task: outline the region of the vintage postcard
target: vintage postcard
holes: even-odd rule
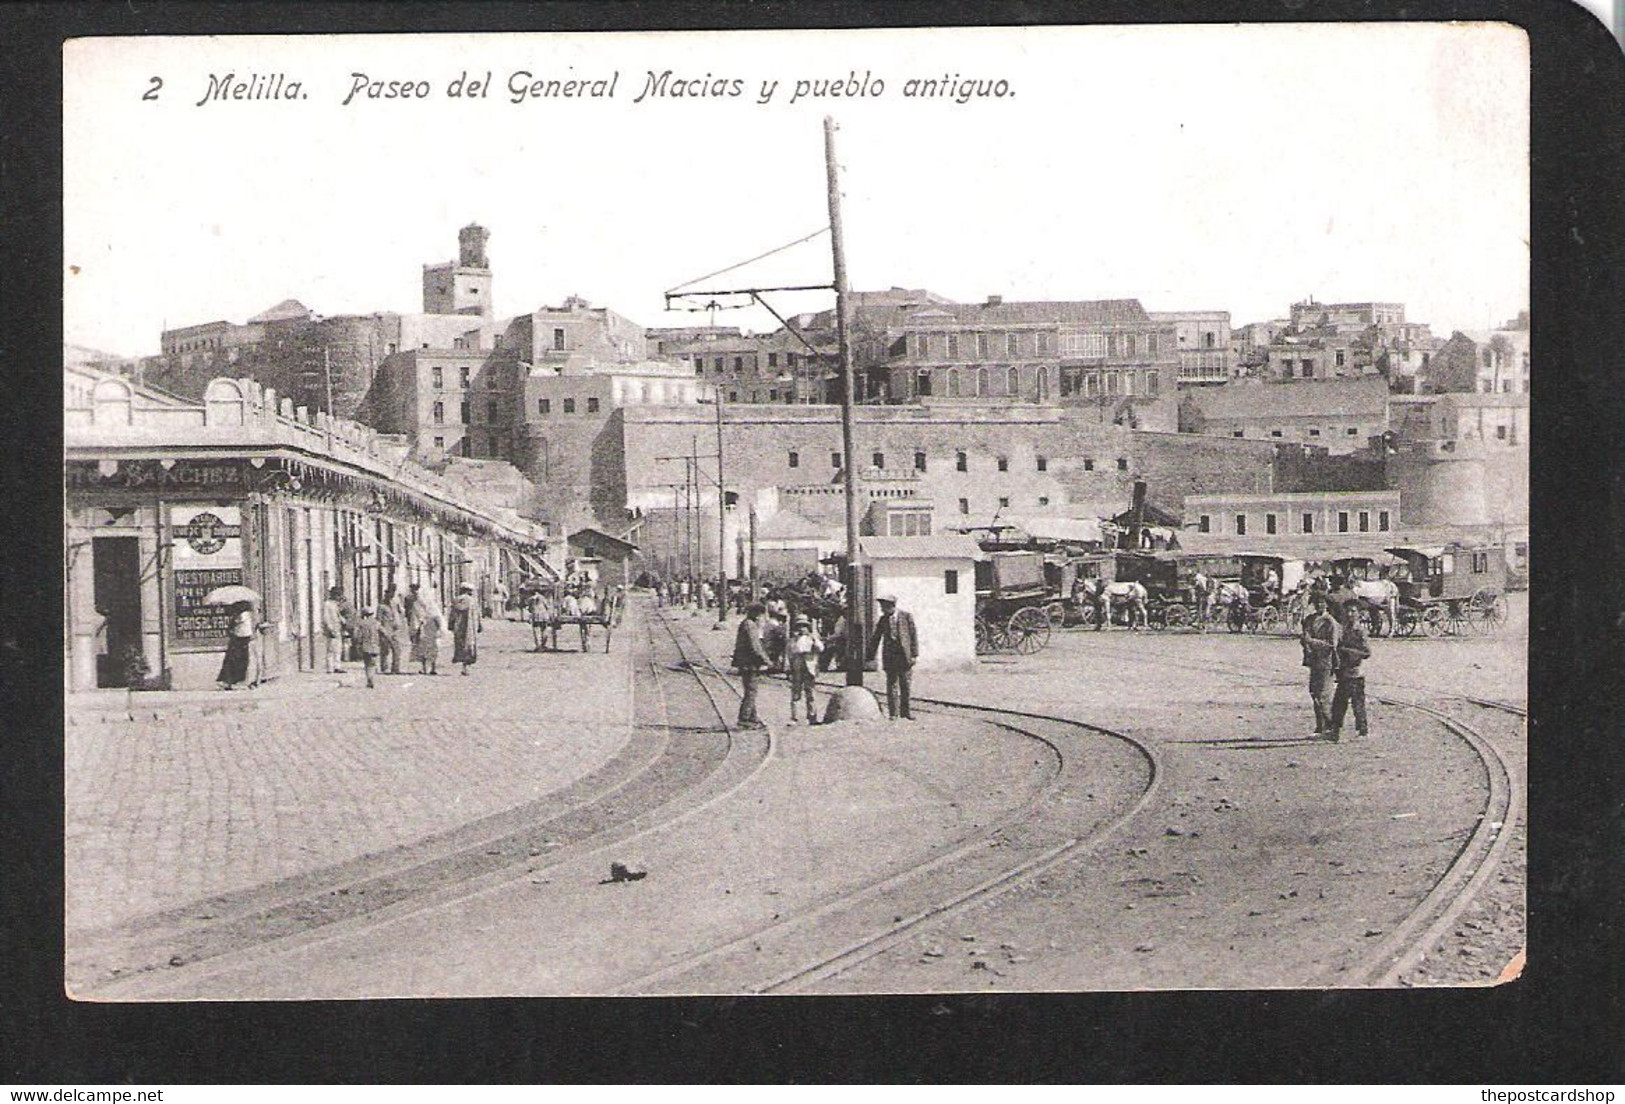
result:
[[[1519,975],[1525,942],[1530,347],[1528,35],[1507,23],[1350,23],[888,30],[76,39],[64,51],[66,989],[74,999],[105,1002],[467,996],[946,993],[1491,985]]]

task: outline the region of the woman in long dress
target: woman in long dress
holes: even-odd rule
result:
[[[228,608],[230,619],[227,650],[216,681],[223,690],[233,690],[249,680],[250,645],[254,631],[251,603],[238,601]]]
[[[425,675],[438,675],[439,640],[443,622],[438,605],[419,592],[413,606],[417,628],[412,637],[412,658],[419,663],[421,673]]]
[[[462,675],[467,676],[471,665],[477,661],[477,635],[480,630],[480,611],[474,597],[472,587],[465,585],[460,588],[451,610],[449,621],[454,643],[453,662],[462,665]]]

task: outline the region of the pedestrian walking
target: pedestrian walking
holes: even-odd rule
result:
[[[912,721],[910,702],[911,672],[918,655],[917,633],[912,615],[899,608],[896,595],[886,594],[878,598],[882,612],[867,654],[872,661],[879,652],[886,676],[888,716]]]
[[[444,626],[441,613],[437,605],[420,598],[417,607],[420,611],[417,633],[414,638],[413,657],[419,662],[421,673],[425,675],[438,675],[438,661],[440,649],[440,636]]]
[[[1205,633],[1210,614],[1212,598],[1215,587],[1214,581],[1202,571],[1196,571],[1193,580],[1193,592],[1196,610],[1196,621],[1198,632]]]
[[[249,681],[250,645],[255,629],[251,603],[243,601],[231,604],[227,610],[229,617],[226,653],[216,680],[222,690],[232,690]]]
[[[377,618],[379,625],[379,670],[381,674],[400,674],[400,659],[406,643],[406,621],[404,604],[394,585],[389,585],[377,610]]]
[[[765,607],[759,603],[753,603],[746,609],[746,614],[737,631],[732,663],[741,676],[742,694],[737,717],[737,724],[743,728],[759,729],[765,727],[757,715],[757,695],[760,672],[768,666],[768,657],[763,647],[761,621],[765,614]]]
[[[798,702],[805,701],[808,723],[816,724],[818,715],[815,708],[814,689],[819,658],[824,648],[809,617],[799,614],[794,621],[788,644],[788,658],[790,689],[790,723],[796,723]]]
[[[328,594],[322,605],[321,625],[326,651],[327,673],[342,673],[343,669],[341,665],[344,647],[344,636],[349,627],[344,612],[344,601],[342,589],[336,585],[329,589]]]
[[[354,629],[355,644],[363,662],[366,687],[376,688],[375,675],[377,670],[381,646],[382,634],[380,622],[376,612],[372,607],[366,607],[361,612]]]
[[[1332,675],[1337,661],[1337,651],[1341,636],[1341,629],[1326,611],[1326,599],[1321,594],[1311,594],[1311,612],[1304,619],[1300,637],[1303,655],[1302,665],[1309,668],[1309,690],[1314,710],[1316,739],[1324,736],[1332,729],[1331,714]]]
[[[1337,650],[1336,687],[1332,705],[1328,739],[1336,743],[1340,738],[1340,732],[1349,707],[1352,702],[1357,736],[1364,737],[1369,735],[1368,719],[1362,663],[1372,653],[1358,602],[1350,602],[1345,605],[1340,638]]]
[[[449,626],[453,635],[453,662],[462,666],[462,674],[467,677],[470,667],[477,662],[477,634],[483,631],[480,608],[475,599],[473,586],[465,584],[460,587],[450,613]]]

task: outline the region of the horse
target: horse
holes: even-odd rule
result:
[[[1386,612],[1388,629],[1391,634],[1397,622],[1397,610],[1400,596],[1399,587],[1390,579],[1362,580],[1352,580],[1349,585],[1355,597],[1370,613],[1375,627],[1380,627],[1380,621],[1377,615],[1379,611]]]
[[[1150,628],[1147,605],[1149,594],[1141,583],[1121,581],[1105,583],[1097,579],[1086,584],[1086,591],[1099,606],[1100,611],[1097,629],[1109,626],[1112,620],[1112,608],[1114,603],[1127,604],[1129,608],[1129,626],[1134,627],[1137,613],[1140,627]]]

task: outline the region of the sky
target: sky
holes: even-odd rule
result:
[[[662,292],[817,231],[828,223],[822,118],[836,118],[848,273],[853,288],[923,287],[958,300],[1136,298],[1149,310],[1229,309],[1234,325],[1284,316],[1293,301],[1396,300],[1440,334],[1496,325],[1528,307],[1528,48],[1521,29],[1499,24],[1343,24],[640,34],[90,39],[68,43],[64,60],[64,329],[67,342],[128,356],[156,352],[163,327],[242,320],[290,297],[324,315],[421,310],[421,266],[454,259],[458,228],[475,220],[487,228],[497,316],[517,315],[577,294],[650,326],[707,324],[709,312],[665,312]],[[704,284],[722,288],[831,282],[830,239],[825,235]],[[517,96],[534,79],[608,81],[616,73],[613,98]],[[228,74],[300,94],[290,99],[209,97]],[[828,291],[771,296],[780,313],[828,308],[834,300]],[[970,99],[904,94],[931,78],[969,82]],[[772,316],[756,309],[718,311],[715,323],[772,330]],[[449,96],[454,80],[485,80],[485,97]],[[643,94],[650,76],[671,70],[664,94]],[[391,80],[427,95],[383,99]]]

